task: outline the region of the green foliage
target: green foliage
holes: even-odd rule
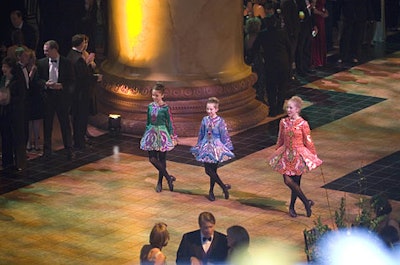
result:
[[[317,221],[314,221],[314,225],[315,225],[312,229],[308,230],[305,229],[303,232],[305,240],[306,245],[305,246],[305,250],[307,257],[308,261],[312,261],[317,259],[319,254],[317,247],[317,241],[326,233],[331,230],[328,225],[322,223],[321,218],[322,217],[318,217]]]
[[[335,211],[335,223],[338,229],[347,227],[346,226],[345,219],[346,208],[345,207],[345,199],[343,196],[341,199],[340,207],[339,209]]]

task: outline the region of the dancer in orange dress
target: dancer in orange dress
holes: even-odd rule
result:
[[[288,117],[282,118],[279,127],[279,133],[275,151],[269,160],[269,163],[273,169],[283,174],[284,183],[291,189],[291,199],[289,209],[289,215],[292,217],[298,217],[294,207],[297,197],[299,197],[305,206],[307,217],[310,217],[312,212],[311,208],[314,204],[313,200],[308,200],[300,188],[300,182],[302,174],[315,168],[322,164],[322,161],[317,156],[316,152],[310,133],[309,123],[300,116],[300,112],[302,104],[302,100],[299,96],[294,96],[288,100],[287,111]]]

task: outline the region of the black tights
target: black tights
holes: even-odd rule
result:
[[[213,192],[213,190],[216,182],[224,191],[226,190],[226,186],[225,185],[220,178],[217,173],[218,163],[204,163],[205,171],[205,172],[210,178],[210,192]]]
[[[306,208],[309,207],[309,202],[307,198],[302,191],[300,187],[301,175],[297,175],[293,176],[283,175],[284,181],[284,182],[291,190],[291,197],[289,209],[294,209],[295,202],[297,198],[298,196],[304,204]]]
[[[170,179],[170,175],[168,173],[166,169],[166,156],[167,152],[154,151],[150,151],[148,152],[149,158],[149,160],[154,167],[158,170],[159,174],[158,179],[158,183],[162,183],[162,179],[164,175],[166,177],[166,179]]]

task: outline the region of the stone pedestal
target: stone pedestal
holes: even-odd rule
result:
[[[102,128],[107,129],[108,113],[121,114],[122,132],[141,136],[145,129],[147,105],[151,102],[151,89],[157,81],[162,82],[166,87],[165,101],[170,105],[177,133],[180,137],[197,135],[201,119],[205,114],[205,103],[208,97],[214,96],[220,99],[220,114],[228,123],[228,129],[232,132],[243,130],[256,125],[265,118],[268,112],[267,107],[255,99],[255,92],[252,86],[257,78],[243,61],[242,0],[198,0],[194,1],[176,0],[156,0],[152,1],[140,0],[112,0],[109,7],[109,53],[107,59],[101,66],[101,70],[104,75],[102,86],[98,92],[99,114],[91,119],[91,123]]]

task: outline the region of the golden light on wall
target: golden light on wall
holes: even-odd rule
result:
[[[157,1],[149,1],[154,3],[151,5],[143,0],[121,0],[117,1],[111,1],[111,17],[118,18],[113,21],[115,24],[113,28],[116,32],[111,32],[111,38],[117,51],[120,62],[126,65],[134,65],[137,67],[142,65],[146,65],[158,54],[157,47],[154,43],[159,43],[159,32],[154,30],[154,25],[160,25],[159,16],[161,5],[157,5]]]

